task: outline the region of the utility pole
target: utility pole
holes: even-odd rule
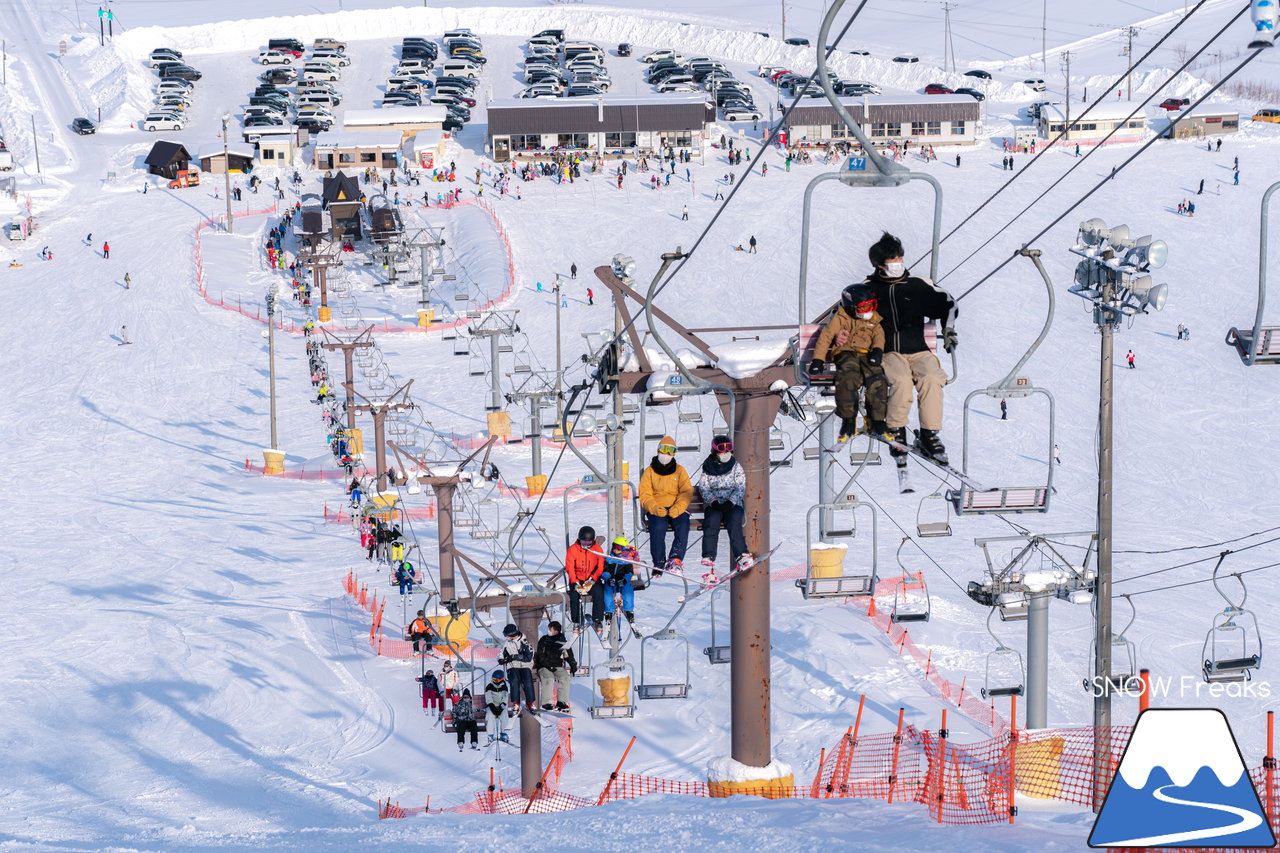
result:
[[[1070,95],[1070,65],[1071,55],[1070,51],[1064,51],[1061,56],[1061,61],[1065,79],[1064,118],[1064,141],[1070,141],[1071,122],[1070,117],[1070,106],[1071,102]]]
[[[36,159],[38,174],[42,174],[40,160],[38,138],[36,134],[36,127],[33,113],[31,118],[31,122],[33,141],[34,151]]]
[[[611,480],[615,482],[623,480],[623,408],[622,393],[616,381],[616,372],[621,369],[615,364],[615,375],[610,378],[615,380],[611,396],[612,412],[618,427],[606,432],[607,472]],[[619,536],[624,528],[624,490],[621,486],[611,485],[608,491],[607,518],[609,531]],[[612,300],[614,309],[614,341],[620,340],[623,327],[623,321],[617,294],[613,294]],[[620,351],[620,346],[615,343],[615,352]]]
[[[820,505],[837,502],[834,486],[834,477],[836,466],[835,451],[836,443],[835,438],[834,405],[829,398],[819,398],[819,402],[813,411],[819,420],[818,435],[818,494]],[[822,542],[830,542],[833,520],[831,511],[824,509],[819,511],[819,536]]]
[[[266,294],[268,325],[269,365],[270,432],[270,449],[278,449],[276,383],[274,332],[275,325],[274,318],[277,298],[273,284]]]
[[[781,37],[785,42],[786,36],[786,0],[780,0],[781,12]]]
[[[325,329],[320,329],[325,339],[321,344],[321,348],[332,351],[339,350],[343,351],[345,373],[342,385],[346,392],[345,406],[348,432],[355,429],[355,398],[353,368],[353,356],[355,350],[374,346],[372,335],[373,327],[371,326],[349,341],[343,341]]]
[[[563,379],[561,330],[561,311],[563,303],[563,298],[561,292],[561,281],[558,274],[554,286],[556,305],[556,325],[555,329],[556,347],[556,374],[555,383],[557,414],[557,423],[563,423],[563,401],[562,397]],[[570,439],[566,435],[566,440]]]
[[[222,134],[224,142],[224,191],[226,198],[226,227],[228,235],[233,233],[233,222],[229,156],[228,139],[228,130],[230,118],[229,113],[224,113],[221,120],[222,124]]]
[[[1122,35],[1127,36],[1128,44],[1127,43],[1126,53],[1128,60],[1128,67],[1126,75],[1126,90],[1127,100],[1132,101],[1132,92],[1131,75],[1133,64],[1133,40],[1140,31],[1137,27],[1130,26],[1125,28],[1121,31]]]
[[[955,71],[955,60],[954,51],[952,47],[950,20],[950,11],[956,5],[947,1],[942,3],[944,11],[944,70],[946,70],[948,63],[947,57],[950,56],[950,65],[953,72]]]
[[[1042,0],[1042,73],[1047,76],[1047,0]]]
[[[490,367],[489,372],[491,387],[489,403],[485,411],[494,412],[502,410],[505,399],[500,388],[500,355],[503,350],[511,351],[511,344],[501,344],[501,338],[509,337],[519,332],[519,328],[515,323],[516,310],[508,311],[492,311],[482,320],[469,327],[474,337],[488,337],[490,342]]]
[[[387,467],[386,462],[385,420],[387,413],[406,411],[413,407],[413,403],[408,398],[408,390],[414,380],[410,380],[406,384],[392,392],[385,400],[374,402],[356,392],[356,396],[365,401],[363,404],[353,404],[349,411],[367,413],[372,416],[374,424],[376,485],[378,492],[385,491],[387,483],[386,478]]]

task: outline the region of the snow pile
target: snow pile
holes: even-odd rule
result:
[[[710,780],[718,782],[754,782],[777,779],[784,779],[794,774],[791,766],[775,759],[764,767],[755,767],[743,764],[730,757],[720,757],[708,762],[707,775]]]
[[[716,350],[719,359],[716,364],[726,374],[736,379],[742,379],[753,375],[775,363],[789,351],[789,339],[730,343],[717,345]]]

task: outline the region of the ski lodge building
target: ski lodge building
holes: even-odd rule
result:
[[[1157,132],[1165,138],[1188,139],[1200,139],[1238,133],[1240,117],[1237,111],[1225,109],[1220,106],[1203,105],[1194,111],[1188,112],[1184,109],[1176,126],[1171,125],[1173,114],[1168,117],[1152,123],[1157,127]]]
[[[968,95],[920,95],[888,96],[843,97],[839,101],[861,127],[873,144],[882,145],[909,140],[919,145],[971,145],[976,142],[980,123],[980,103]],[[815,147],[854,139],[832,105],[824,98],[803,100],[789,115],[785,129],[789,146]]]
[[[487,108],[489,149],[495,161],[504,162],[516,159],[546,158],[561,152],[575,152],[605,157],[650,153],[667,147],[700,151],[707,136],[707,127],[715,121],[715,107],[706,103],[706,95],[673,93],[623,97],[548,99],[514,99],[493,101]]]
[[[1128,143],[1141,141],[1147,129],[1147,122],[1141,111],[1129,119],[1135,108],[1132,102],[1101,102],[1080,119],[1076,116],[1085,112],[1087,104],[1072,105],[1071,128],[1058,145],[1072,144],[1091,145],[1098,144],[1115,129],[1115,134],[1108,139],[1107,143]],[[1041,108],[1041,114],[1038,123],[1040,137],[1045,140],[1052,139],[1062,132],[1067,119],[1060,104],[1047,104]]]

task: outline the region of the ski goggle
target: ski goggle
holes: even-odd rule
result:
[[[674,455],[678,448],[672,444],[660,444],[657,449],[658,454]]]
[[[859,302],[856,308],[857,313],[872,313],[876,311],[878,307],[878,299],[873,298]]]
[[[721,442],[713,442],[712,447],[713,450],[718,453],[731,453],[734,449],[734,445],[732,441],[723,441]]]
[[[579,539],[578,544],[582,547],[588,549],[595,545],[595,540],[591,539]]]

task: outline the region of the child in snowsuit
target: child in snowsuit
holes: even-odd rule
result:
[[[490,740],[501,736],[503,722],[507,709],[508,687],[504,671],[499,669],[494,671],[490,681],[485,689],[485,702],[488,712],[492,715],[494,722]]]
[[[399,591],[401,595],[411,594],[413,589],[416,578],[416,571],[410,562],[403,560],[398,566],[395,572],[395,578],[399,586]]]
[[[723,524],[728,530],[731,561],[735,567],[748,568],[752,559],[748,552],[743,530],[746,483],[744,469],[733,454],[733,443],[726,435],[716,435],[712,441],[712,450],[702,464],[697,488],[704,502],[704,515],[702,549],[703,580],[707,583],[716,583],[715,565],[718,548],[719,532]]]
[[[536,713],[536,699],[533,686],[533,648],[515,624],[508,624],[503,631],[506,642],[498,659],[499,663],[507,667],[511,686],[509,703],[511,716],[519,713],[521,701],[524,701],[529,711]]]
[[[467,732],[471,734],[471,749],[478,749],[478,726],[475,716],[475,710],[470,690],[464,689],[462,694],[452,707],[453,719],[456,726],[457,743],[460,752],[464,747],[464,737]]]
[[[885,341],[885,333],[877,310],[878,304],[871,287],[864,283],[855,283],[842,292],[840,305],[819,335],[809,369],[810,375],[822,374],[829,353],[836,365],[835,399],[837,416],[841,418],[839,440],[845,441],[856,432],[857,397],[859,388],[864,388],[870,432],[877,434],[884,432],[887,409],[887,383],[882,364]]]
[[[605,606],[606,618],[611,620],[614,616],[617,600],[620,599],[624,615],[629,623],[634,624],[634,609],[633,562],[638,560],[638,552],[625,537],[616,537],[611,546],[610,554],[605,557],[605,564],[602,578],[605,588]]]
[[[433,632],[430,624],[426,619],[424,615],[424,611],[419,610],[416,617],[411,624],[408,632],[409,638],[413,643],[413,648],[415,653],[419,653],[421,643],[428,641],[433,637]]]
[[[542,710],[569,711],[570,676],[577,666],[572,647],[567,644],[560,622],[552,620],[548,626],[548,634],[538,640],[534,663],[539,677]]]
[[[565,566],[569,587],[570,615],[576,630],[584,624],[582,613],[582,596],[590,595],[592,625],[597,632],[601,631],[604,608],[604,588],[601,579],[604,568],[603,552],[596,540],[595,528],[584,526],[579,530],[577,540],[566,549]]]
[[[445,661],[443,664],[440,679],[446,700],[452,701],[457,693],[457,688],[458,676],[450,661]]]
[[[424,709],[438,709],[443,710],[443,703],[440,698],[439,683],[433,671],[429,670],[417,680],[422,684],[422,700]]]

